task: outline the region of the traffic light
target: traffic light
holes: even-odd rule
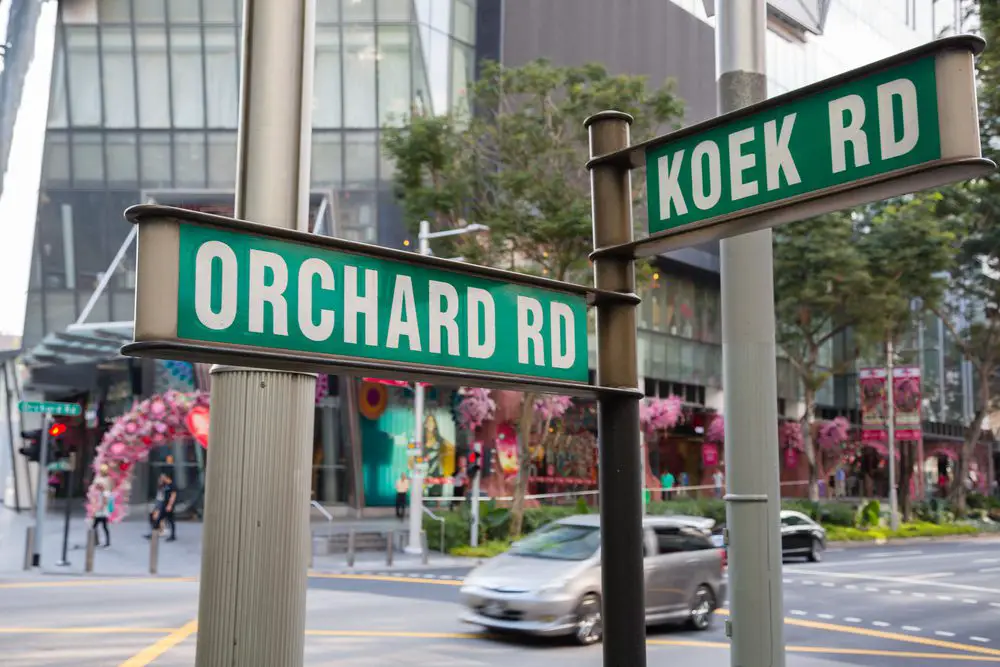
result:
[[[32,431],[25,431],[21,433],[24,444],[18,451],[30,461],[35,462],[39,462],[40,452],[41,429]]]
[[[59,422],[57,422],[52,424],[49,428],[48,432],[51,439],[55,439],[60,437],[66,432],[67,428],[66,424]]]
[[[473,450],[469,452],[467,460],[467,473],[470,478],[474,478],[480,471],[481,467],[480,458],[480,454]]]

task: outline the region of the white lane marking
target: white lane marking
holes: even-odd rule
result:
[[[973,641],[984,643],[989,643],[990,639],[982,637],[976,636],[970,636],[969,639]]]
[[[860,623],[862,619],[855,617],[844,617],[843,621],[847,622],[852,623]]]
[[[834,615],[830,614],[822,613],[821,614],[817,614],[817,617],[821,619],[828,620],[833,619]]]
[[[991,602],[990,605],[994,607],[1000,608],[1000,603],[996,602]]]
[[[1000,567],[993,567],[989,568],[984,568],[979,570],[979,572],[984,573],[995,573],[1000,572]]]
[[[934,634],[939,636],[946,637],[954,637],[956,633],[945,631],[935,631],[935,633]]]
[[[924,553],[922,550],[902,550],[904,551],[880,552],[861,556],[861,558],[870,559],[895,558],[899,556],[905,556],[920,555]]]
[[[800,616],[804,616],[808,614],[808,612],[801,610],[792,610],[789,612],[793,615]]]
[[[996,558],[983,558],[979,559],[972,560],[973,564],[987,564],[1000,563],[1000,559]]]
[[[804,571],[796,569],[788,569],[787,572],[794,573],[806,573],[827,577],[857,579],[861,579],[879,582],[911,584],[915,585],[936,587],[985,593],[993,593],[1000,594],[1000,589],[983,587],[979,586],[920,580],[909,577],[897,577],[872,574],[829,572]]]
[[[890,623],[879,621],[873,621],[872,625],[879,627],[890,627]]]
[[[946,601],[950,601],[954,599],[953,597],[941,595],[938,595],[937,598],[939,600]]]
[[[924,574],[912,575],[911,578],[924,580],[928,579],[937,578],[941,578],[950,576],[954,576],[955,572],[940,572],[936,573],[930,573]]]
[[[783,583],[785,584],[789,584],[793,583],[793,580],[789,579],[783,579]]]
[[[849,584],[845,585],[845,588],[849,590],[856,590],[857,588],[857,586],[853,584]]]
[[[963,604],[978,604],[977,600],[973,599],[962,599]]]
[[[438,575],[432,574],[425,574],[424,577],[430,579],[434,579],[438,578]]]
[[[878,588],[872,587],[865,587],[864,591],[865,590],[867,592],[878,592],[879,590]]]
[[[909,632],[920,632],[921,628],[916,626],[912,626],[906,625],[901,627],[903,630]]]
[[[811,580],[803,580],[801,583],[804,585],[814,585],[815,582]]]
[[[819,574],[819,571],[831,568],[844,567],[852,568],[860,564],[865,564],[870,565],[876,562],[886,561],[883,557],[874,559],[862,557],[861,558],[850,560],[839,560],[808,566],[808,572],[814,574]],[[945,553],[914,555],[901,555],[892,557],[891,562],[914,560],[922,560],[939,559],[943,558],[952,559],[956,559],[956,553],[952,552]],[[987,555],[996,553],[995,549],[994,551],[982,551],[964,552],[960,554],[962,558],[966,558],[977,555]]]
[[[894,589],[893,590],[889,590],[889,593],[892,595],[901,595],[903,591]]]
[[[915,597],[919,597],[922,598],[927,596],[925,593],[921,592],[912,592],[914,593],[910,593]]]
[[[823,582],[822,581],[821,586],[831,588],[835,586],[836,585],[830,582]]]

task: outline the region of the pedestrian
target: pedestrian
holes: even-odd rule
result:
[[[98,496],[97,504],[94,513],[92,528],[94,532],[96,546],[101,546],[99,538],[98,527],[102,527],[105,537],[105,543],[104,548],[110,548],[109,519],[114,510],[114,496],[107,488],[103,482],[99,482],[95,485]]]
[[[846,494],[846,473],[843,467],[838,467],[835,474],[835,492],[837,497],[842,499]]]
[[[716,498],[723,498],[724,475],[720,468],[717,468],[713,476],[713,483]]]
[[[395,507],[396,517],[401,520],[404,519],[407,502],[407,497],[410,486],[409,479],[404,471],[400,476],[395,485],[396,494]]]
[[[464,456],[459,459],[459,469],[454,478],[453,485],[453,495],[458,498],[464,499],[468,482],[467,462]],[[453,509],[460,501],[452,501],[451,506]]]
[[[176,528],[174,512],[177,496],[177,490],[169,474],[163,472],[159,479],[159,487],[153,512],[151,516],[151,525],[152,531],[158,531],[163,534],[163,523],[165,520],[170,527],[170,535],[166,541],[171,542],[176,540]],[[146,539],[151,539],[152,533],[146,535]]]
[[[672,489],[675,483],[675,478],[668,468],[661,476],[661,485],[663,489],[663,499],[667,500],[671,499],[672,493]]]
[[[678,490],[678,497],[687,497],[687,488],[689,485],[689,476],[687,472],[683,471],[680,475],[680,481],[679,479],[680,487]]]

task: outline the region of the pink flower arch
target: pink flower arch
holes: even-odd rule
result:
[[[640,425],[647,435],[660,431],[666,431],[674,427],[682,420],[682,400],[677,395],[672,395],[666,398],[646,398],[640,404]]]
[[[787,421],[779,425],[779,442],[782,447],[799,451],[804,451],[804,440],[802,427],[801,423],[794,421]]]
[[[131,488],[130,475],[135,463],[147,460],[150,452],[154,447],[166,444],[176,438],[190,436],[185,420],[190,410],[195,406],[209,406],[209,394],[198,391],[187,393],[170,390],[165,393],[148,398],[135,405],[132,410],[118,418],[102,439],[93,462],[94,478],[88,491],[86,505],[88,518],[92,518],[100,501],[100,492],[96,485],[101,484],[110,489],[114,500],[114,509],[109,519],[117,523],[125,517]]]
[[[724,443],[725,439],[725,425],[724,416],[720,414],[714,417],[707,429],[704,438],[705,442],[720,444]]]

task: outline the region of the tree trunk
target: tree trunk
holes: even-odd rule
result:
[[[972,421],[967,427],[963,444],[959,453],[956,472],[951,491],[951,499],[956,517],[964,517],[967,510],[967,491],[965,483],[969,473],[969,464],[981,438],[982,428],[982,421],[985,415],[985,405],[988,405],[988,399],[976,412]]]
[[[802,423],[803,446],[807,457],[809,471],[808,490],[808,496],[811,501],[819,502],[818,474],[817,455],[811,428],[814,420],[815,406],[815,392],[807,381],[804,393],[805,411]]]
[[[528,392],[523,395],[523,400],[519,425],[518,448],[518,474],[516,479],[510,516],[510,526],[509,535],[511,539],[517,539],[522,534],[525,497],[527,495],[528,479],[530,472],[530,441],[534,415],[534,408],[535,394]]]

